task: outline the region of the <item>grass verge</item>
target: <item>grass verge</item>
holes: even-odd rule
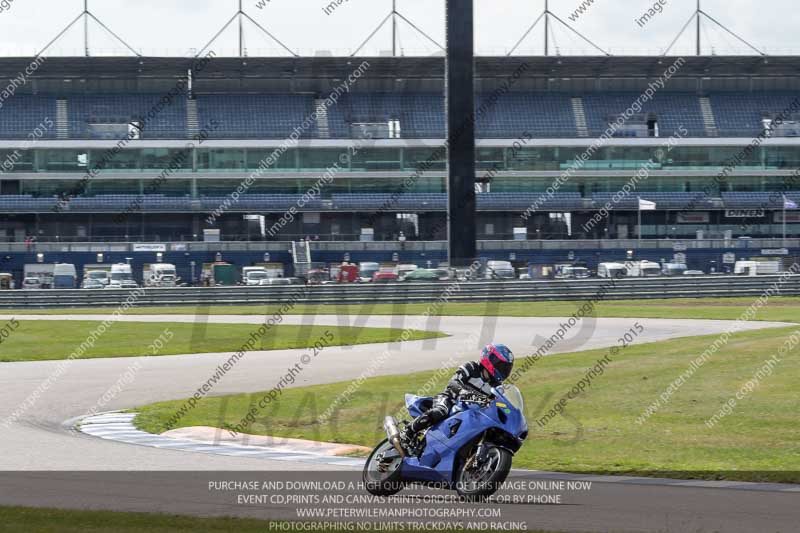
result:
[[[597,303],[597,317],[715,319],[736,320],[757,298],[729,298],[611,300]],[[537,317],[568,316],[575,312],[584,302],[580,301],[542,302],[448,302],[437,308],[437,314],[444,316],[496,316]],[[287,314],[395,315],[402,314],[419,315],[430,309],[430,303],[408,304],[375,304],[359,305],[297,305]],[[800,322],[800,297],[771,297],[769,305],[759,311],[758,320],[771,321]],[[202,307],[204,314],[219,315],[268,315],[278,310],[278,306],[218,306]],[[82,308],[78,309],[50,309],[5,311],[0,309],[0,314],[45,314],[52,315],[109,314],[114,312],[115,308]],[[129,310],[128,314],[196,315],[198,306],[178,306],[174,307],[142,307]]]
[[[569,402],[563,412],[542,428],[535,423],[609,351],[601,349],[542,358],[518,381],[526,400],[525,410],[531,436],[516,457],[514,467],[572,472],[652,475],[665,477],[790,482],[800,482],[800,416],[797,412],[797,384],[800,380],[800,347],[786,354],[772,375],[762,381],[752,394],[738,402],[735,413],[710,429],[703,424],[721,409],[798,328],[792,327],[737,333],[687,381],[672,398],[641,426],[635,420],[718,336],[691,337],[641,345],[633,344],[613,356],[603,375],[596,377],[588,391]],[[380,440],[383,415],[400,411],[404,393],[417,391],[433,376],[431,372],[368,379],[325,425],[317,422],[318,417],[349,386],[350,382],[284,390],[280,401],[271,403],[248,429],[251,433],[373,446]],[[205,398],[178,425],[223,427],[238,424],[251,405],[251,395]],[[158,403],[140,408],[135,424],[144,430],[159,434],[182,401]],[[450,374],[441,377],[430,392],[442,391]]]
[[[86,342],[103,322],[83,321],[23,321],[0,343],[0,362],[51,360],[66,359],[83,344],[85,349],[81,359],[230,352],[241,350],[243,345],[258,328],[258,324],[236,324],[116,322],[95,337],[95,343]],[[399,329],[322,326],[279,325],[273,327],[255,343],[253,350],[270,350],[311,347],[323,338],[326,346],[333,346],[393,342],[399,340],[403,331]],[[441,333],[425,331],[412,331],[409,341],[445,336]]]

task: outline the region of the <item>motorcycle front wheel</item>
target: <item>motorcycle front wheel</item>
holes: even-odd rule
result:
[[[469,501],[474,501],[483,499],[494,494],[505,480],[510,471],[513,457],[510,452],[502,448],[490,447],[486,453],[486,461],[481,465],[466,461],[461,467],[456,478],[456,490],[461,497]]]
[[[401,472],[402,458],[397,458],[389,463],[383,463],[379,461],[379,456],[384,453],[395,450],[393,446],[386,438],[374,449],[367,460],[363,470],[362,477],[366,490],[371,494],[377,496],[391,496],[403,489]]]

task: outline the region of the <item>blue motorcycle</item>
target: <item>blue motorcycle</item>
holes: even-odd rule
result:
[[[521,447],[528,434],[528,428],[523,412],[523,400],[520,390],[512,384],[493,388],[491,397],[475,391],[462,392],[448,418],[428,429],[413,442],[403,442],[395,417],[387,416],[383,423],[387,436],[370,454],[363,471],[363,480],[368,491],[375,496],[387,496],[397,493],[408,483],[432,483],[456,490],[464,498],[470,500],[485,498],[495,493],[510,472],[513,456]],[[433,398],[406,395],[406,406],[412,417],[416,417],[432,407]]]

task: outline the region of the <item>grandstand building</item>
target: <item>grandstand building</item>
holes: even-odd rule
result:
[[[298,58],[51,58],[0,59],[0,77],[15,80],[0,98],[0,242],[15,243],[19,252],[31,253],[30,238],[40,243],[199,242],[218,237],[223,241],[282,243],[306,238],[322,242],[384,241],[386,254],[417,250],[415,258],[441,259],[437,246],[413,247],[412,243],[444,241],[447,227],[444,64],[442,57]],[[574,240],[783,238],[800,235],[800,212],[784,211],[784,201],[800,202],[800,59],[792,57],[483,57],[476,59],[476,115],[478,138],[478,231],[484,254],[526,253],[534,240]],[[655,203],[655,209],[639,213],[640,200]]]

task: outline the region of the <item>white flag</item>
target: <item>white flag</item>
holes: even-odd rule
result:
[[[651,201],[643,200],[639,197],[639,210],[656,210],[656,203]]]

